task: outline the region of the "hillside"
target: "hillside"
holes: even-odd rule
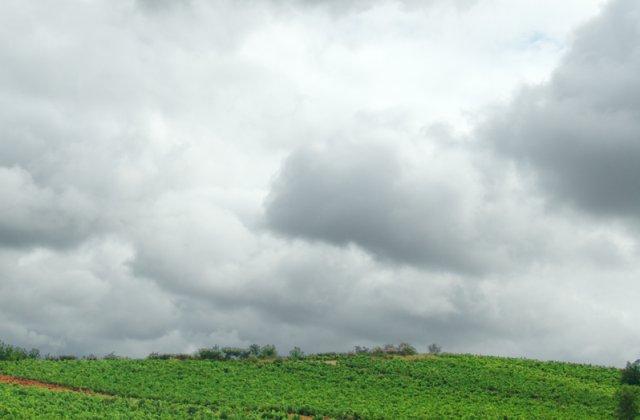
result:
[[[28,360],[16,362],[0,362],[0,374],[91,390],[109,396],[44,390],[6,384],[0,385],[0,414],[55,416],[56,410],[67,415],[111,413],[115,416],[127,412],[131,415],[176,417],[194,415],[202,417],[286,417],[287,413],[314,416],[373,418],[434,418],[468,416],[488,417],[599,418],[611,417],[615,409],[614,393],[618,384],[619,371],[612,368],[554,362],[462,355],[442,355],[407,358],[378,358],[366,356],[339,357],[333,360],[223,361],[171,360],[78,360],[62,361]]]

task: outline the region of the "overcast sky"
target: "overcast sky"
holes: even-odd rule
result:
[[[296,344],[306,351],[344,351],[356,346],[410,341],[421,351],[436,341],[444,350],[619,365],[640,357],[640,8],[638,0],[386,0],[56,1],[7,0],[0,2],[0,340],[48,352],[144,356],[150,352],[190,352],[207,345],[275,344],[284,354]]]

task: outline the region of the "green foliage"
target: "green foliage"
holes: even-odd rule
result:
[[[276,358],[278,355],[276,348],[274,345],[265,345],[261,347],[260,352],[260,356],[258,357],[265,358]]]
[[[303,359],[305,356],[304,352],[299,348],[301,347],[295,346],[289,353],[289,358],[300,360],[298,359]]]
[[[250,355],[255,357],[259,357],[260,355],[261,349],[260,345],[256,344],[251,344],[248,349]]]
[[[188,354],[179,353],[175,354],[171,353],[159,353],[153,352],[148,355],[146,359],[155,360],[169,360],[173,359],[178,360],[187,360],[194,359],[195,356]]]
[[[106,360],[121,360],[126,358],[119,356],[114,352],[111,352],[103,356],[103,359]]]
[[[200,349],[196,354],[196,358],[203,360],[224,360],[225,356],[223,351],[216,345],[212,347]]]
[[[407,359],[397,356],[382,358],[365,355],[340,356],[330,361],[307,358],[303,360],[275,359],[279,361],[239,362],[188,360],[78,360],[51,362],[40,360],[24,360],[17,362],[0,362],[0,373],[89,389],[139,401],[161,401],[169,404],[183,404],[199,409],[206,407],[230,418],[258,413],[264,418],[287,418],[286,413],[337,418],[504,418],[564,418],[568,419],[609,418],[615,413],[618,402],[614,397],[619,381],[619,370],[592,366],[514,359],[445,354],[440,356]]]
[[[222,418],[221,414],[213,407],[183,403],[149,399],[137,399],[133,398],[89,396],[80,393],[64,392],[53,392],[48,390],[22,387],[0,384],[0,418],[15,419],[78,419],[147,419],[151,418],[164,419],[217,419]],[[263,419],[262,413],[246,411],[226,417],[232,419]],[[275,418],[286,419],[286,413],[273,411],[271,415]]]
[[[401,355],[403,356],[414,355],[418,354],[416,348],[409,343],[403,342],[396,346],[392,344],[385,344],[383,347],[377,346],[370,350],[365,347],[356,346],[354,349],[354,354],[371,354],[375,356],[386,356]]]
[[[398,344],[397,351],[398,354],[407,356],[408,355],[413,355],[417,354],[417,349],[416,351],[415,347],[408,343],[402,343]]]
[[[40,357],[40,353],[38,349],[32,349],[29,351],[23,348],[6,344],[0,340],[0,361],[14,361],[28,359],[37,359]]]
[[[204,348],[197,351],[194,357],[197,359],[206,360],[241,360],[260,357],[261,358],[273,358],[277,357],[277,352],[274,345],[267,345],[260,347],[259,345],[253,344],[249,348],[227,347],[220,348],[218,345],[208,348]],[[164,359],[177,358],[173,355],[160,355],[153,352],[148,358],[155,359]]]
[[[615,395],[618,402],[616,413],[617,417],[622,420],[634,420],[638,415],[638,405],[637,401],[638,397],[638,392],[635,387],[627,385],[622,385]]]
[[[233,360],[244,359],[248,358],[251,353],[249,349],[240,348],[234,347],[225,347],[221,349],[223,351],[225,360]]]
[[[636,362],[632,363],[627,362],[626,367],[622,370],[621,375],[621,383],[629,385],[640,385],[640,363]]]
[[[441,348],[438,344],[434,343],[428,346],[428,353],[431,354],[436,355],[441,353]]]

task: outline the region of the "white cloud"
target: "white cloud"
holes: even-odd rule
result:
[[[590,218],[579,211],[551,204],[535,192],[534,181],[467,135],[495,104],[504,102],[521,83],[545,83],[567,50],[571,58],[572,28],[598,13],[600,1],[550,1],[367,2],[307,4],[301,1],[257,2],[246,8],[231,2],[84,2],[70,0],[48,4],[7,0],[0,8],[0,339],[55,352],[105,353],[113,351],[140,356],[152,351],[191,351],[202,345],[275,342],[283,351],[296,344],[308,351],[346,350],[353,345],[408,340],[422,347],[435,340],[451,350],[621,363],[638,345],[626,336],[638,318],[629,289],[638,270],[636,241],[625,223]],[[269,195],[280,200],[281,228],[298,219],[294,237],[275,235],[262,206]],[[304,219],[325,208],[329,199],[337,206],[311,231]],[[607,342],[592,343],[595,334],[605,334]]]

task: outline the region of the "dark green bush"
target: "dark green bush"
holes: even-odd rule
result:
[[[73,360],[77,360],[78,358],[77,356],[73,355],[54,355],[48,354],[45,356],[45,360],[52,361],[58,361]]]
[[[368,353],[375,356],[385,356],[389,357],[395,355],[413,355],[418,353],[415,347],[408,343],[402,342],[397,346],[390,344],[385,344],[383,347],[377,346],[370,350],[365,347],[356,346],[355,350],[356,354],[366,354]]]
[[[636,362],[632,363],[627,362],[626,367],[622,370],[621,375],[621,383],[629,385],[640,385],[640,363]]]
[[[212,347],[200,349],[196,354],[196,358],[204,360],[224,360],[225,356],[224,352],[216,345]]]
[[[305,357],[305,353],[299,347],[295,346],[289,353],[289,358],[299,360],[299,359],[303,359]]]
[[[442,349],[441,348],[438,344],[434,343],[428,346],[428,350],[429,354],[437,355],[437,354],[441,353]]]
[[[38,359],[40,356],[40,351],[37,349],[33,349],[29,351],[23,348],[6,344],[0,340],[0,360],[14,361],[28,359]]]
[[[223,351],[225,360],[230,360],[245,359],[249,357],[250,353],[249,349],[246,349],[234,347],[225,347],[221,349]]]
[[[417,354],[417,351],[415,347],[408,343],[403,342],[398,345],[397,350],[398,354],[407,356],[408,355],[413,355]]]
[[[249,353],[253,356],[258,357],[260,356],[261,349],[260,345],[256,344],[251,344],[248,349]]]
[[[638,414],[637,393],[636,387],[626,385],[622,385],[616,395],[618,403],[616,413],[617,418],[624,420],[634,420]]]
[[[276,348],[274,345],[265,345],[261,347],[260,353],[260,357],[263,358],[276,358],[278,355]]]
[[[155,360],[187,360],[194,359],[194,355],[179,353],[175,354],[169,353],[161,353],[153,352],[148,355],[146,359]]]
[[[116,352],[112,352],[103,356],[103,360],[120,360],[125,359],[125,357],[119,356],[114,353]]]

